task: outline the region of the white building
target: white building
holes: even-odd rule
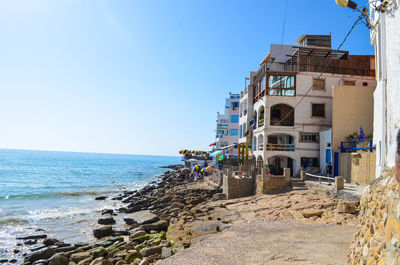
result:
[[[230,147],[228,150],[227,154],[236,155],[234,145],[238,145],[239,133],[239,106],[240,94],[234,94],[230,93],[228,98],[226,98],[225,103],[225,108],[223,114],[217,113],[217,118],[216,141],[216,149],[220,150],[226,147]]]
[[[282,174],[284,168],[290,168],[292,175],[296,175],[302,167],[311,167],[320,168],[320,156],[319,133],[332,127],[332,85],[364,86],[375,85],[373,56],[350,55],[347,51],[331,50],[331,35],[302,35],[297,42],[298,46],[288,45],[272,45],[269,53],[260,66],[256,74],[251,77],[251,88],[253,92],[253,108],[252,121],[254,119],[252,147],[258,165],[269,165],[272,174]],[[321,77],[320,74],[331,59],[329,66]]]
[[[395,3],[396,1],[391,0],[389,1],[373,1],[370,5],[371,39],[371,44],[375,46],[376,62],[376,75],[377,85],[374,94],[374,129],[373,138],[377,148],[376,171],[376,177],[379,177],[383,171],[395,165],[396,139],[396,134],[400,127],[400,25],[400,9]]]

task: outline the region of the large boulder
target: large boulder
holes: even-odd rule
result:
[[[160,220],[154,223],[148,224],[144,224],[139,227],[143,229],[143,230],[148,231],[154,230],[156,231],[167,230],[168,228],[169,222],[166,220]]]
[[[104,237],[109,236],[113,234],[113,231],[112,226],[105,226],[93,230],[93,236],[99,239]]]

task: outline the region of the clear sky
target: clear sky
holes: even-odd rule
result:
[[[285,0],[236,1],[232,0],[125,0],[116,1],[89,0],[2,0],[0,7],[0,148],[6,148],[140,154],[176,155],[181,148],[208,150],[208,145],[215,140],[216,112],[224,110],[224,100],[230,91],[238,93],[244,88],[244,78],[252,71],[256,71],[269,49],[269,44],[281,44]],[[357,13],[336,5],[333,0],[288,0],[287,18],[283,44],[293,44],[301,34],[332,34],[334,48],[338,46],[357,17]],[[369,43],[369,33],[365,25],[358,25],[343,47],[352,54],[373,54],[373,48]],[[360,4],[366,1],[356,1]]]

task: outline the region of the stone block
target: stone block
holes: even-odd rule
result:
[[[342,189],[344,189],[344,183],[345,179],[341,176],[337,176],[335,179],[335,183],[334,188],[335,186],[335,192],[337,192]]]

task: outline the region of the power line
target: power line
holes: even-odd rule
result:
[[[314,87],[314,83],[312,83],[311,87],[307,90],[306,94],[304,94],[297,104],[294,107],[294,108],[289,111],[279,122],[279,124],[285,120],[298,106],[309,93],[312,89]],[[341,50],[340,49],[343,45],[357,24],[363,19],[364,15],[362,13],[354,23],[349,31],[337,49],[337,50]],[[320,74],[317,78],[318,80],[324,74],[332,60],[334,60],[333,59],[332,55],[330,59],[323,69]]]
[[[281,38],[281,46],[283,43],[284,35],[286,23],[287,14],[288,0],[286,0],[285,10],[284,13],[283,26]]]

